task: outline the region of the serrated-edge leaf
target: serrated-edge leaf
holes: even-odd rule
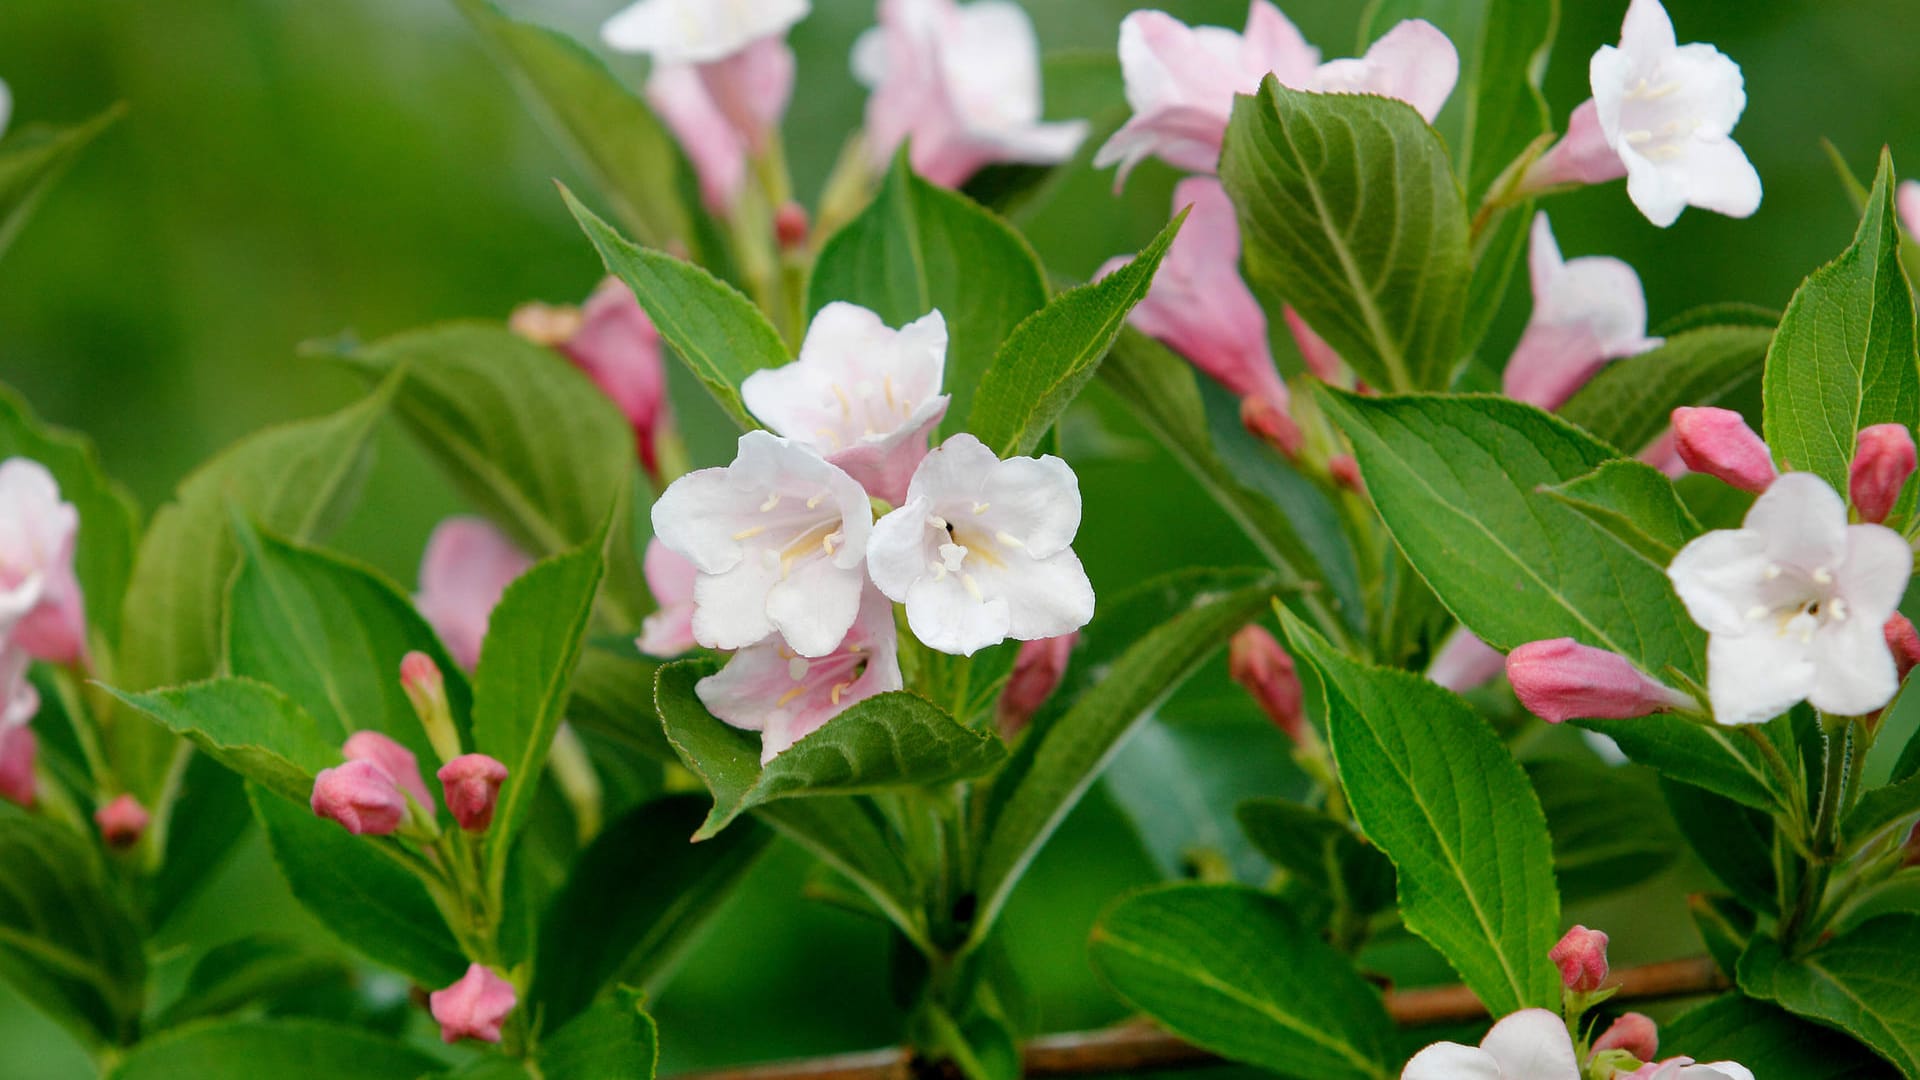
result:
[[[318,771],[341,763],[340,732],[323,732],[312,716],[275,687],[245,677],[226,677],[137,694],[106,688],[119,700],[183,736],[226,767],[292,801],[306,802]]]
[[[308,1019],[277,1018],[221,1021],[185,1026],[140,1043],[106,1073],[107,1080],[173,1080],[182,1076],[219,1080],[273,1076],[289,1080],[324,1080],[349,1074],[360,1080],[411,1080],[440,1071],[443,1062],[411,1046],[354,1027]]]
[[[1776,1003],[1791,1012],[1845,1031],[1862,1041],[1910,1077],[1920,1075],[1920,999],[1912,993],[1912,960],[1920,951],[1920,916],[1907,913],[1881,916],[1852,929],[1799,958],[1788,958],[1771,938],[1756,938],[1739,963],[1739,987],[1750,995]]]
[[[1639,461],[1617,460],[1603,464],[1592,473],[1546,489],[1547,493],[1580,511],[1614,538],[1664,571],[1679,550],[1702,532],[1702,526],[1680,500],[1669,479],[1658,470]]]

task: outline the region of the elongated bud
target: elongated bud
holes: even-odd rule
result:
[[[1330,478],[1339,486],[1357,494],[1365,495],[1365,489],[1358,462],[1352,455],[1340,454],[1328,459],[1327,466]]]
[[[810,224],[807,212],[799,202],[788,201],[779,208],[775,215],[774,226],[778,246],[784,251],[797,251],[806,244],[809,236]]]
[[[403,657],[400,667],[402,687],[442,763],[453,760],[461,755],[462,749],[450,710],[443,674],[430,656],[414,650]]]
[[[1231,640],[1229,650],[1229,672],[1232,679],[1250,694],[1272,721],[1296,743],[1301,741],[1304,733],[1303,690],[1291,657],[1269,632],[1257,624],[1250,624],[1236,633]]]
[[[1710,407],[1682,407],[1674,410],[1671,419],[1677,453],[1689,469],[1714,477],[1734,487],[1757,494],[1766,491],[1777,475],[1767,446],[1738,412]]]
[[[94,820],[106,845],[114,850],[127,850],[138,842],[150,823],[150,813],[130,794],[122,794],[95,811]]]
[[[1059,685],[1078,635],[1076,631],[1062,636],[1024,642],[1020,648],[998,705],[998,727],[1003,737],[1011,738],[1024,728],[1033,715]]]
[[[1920,632],[1916,632],[1914,624],[1905,616],[1897,612],[1883,626],[1883,635],[1895,661],[1898,677],[1903,681],[1915,666],[1920,666]]]
[[[1241,421],[1247,430],[1273,447],[1290,460],[1298,456],[1304,440],[1301,430],[1289,414],[1285,405],[1266,397],[1248,396],[1241,400]]]
[[[1605,933],[1576,925],[1549,951],[1549,958],[1560,971],[1565,989],[1577,993],[1591,993],[1601,988],[1609,973],[1607,957],[1608,937]]]
[[[1290,305],[1283,309],[1283,318],[1308,370],[1318,379],[1332,385],[1340,385],[1345,364],[1333,347],[1317,334]]]
[[[511,984],[487,967],[473,962],[459,981],[429,995],[431,1015],[440,1026],[443,1042],[450,1044],[469,1038],[494,1043],[500,1042],[502,1023],[517,1004],[517,996]]]
[[[31,809],[35,806],[37,794],[35,768],[37,753],[37,737],[31,728],[23,724],[15,726],[0,726],[0,797],[25,809]]]
[[[336,821],[354,835],[388,835],[399,829],[408,813],[407,798],[389,774],[371,761],[359,760],[321,771],[316,778],[309,804],[316,815]]]
[[[1592,1050],[1596,1054],[1611,1050],[1625,1051],[1641,1062],[1655,1061],[1659,1043],[1657,1026],[1654,1021],[1642,1014],[1630,1012],[1619,1017],[1595,1040]]]
[[[442,785],[447,806],[464,831],[475,833],[485,832],[492,821],[500,787],[508,775],[508,769],[497,760],[484,754],[474,753],[461,756],[442,766],[436,774]]]
[[[1862,521],[1875,524],[1883,522],[1891,511],[1907,480],[1916,468],[1916,452],[1914,440],[1904,425],[1889,423],[1866,427],[1858,433],[1856,454],[1850,467],[1849,484],[1851,501]]]
[[[348,761],[367,761],[381,769],[431,817],[435,804],[419,770],[416,756],[408,749],[386,735],[372,731],[359,731],[350,736],[343,747],[343,752]]]
[[[1533,193],[1567,185],[1593,185],[1624,177],[1627,171],[1625,164],[1607,141],[1599,121],[1596,101],[1590,98],[1574,110],[1570,118],[1567,132],[1528,167],[1519,185],[1519,193]]]
[[[1532,713],[1553,724],[1571,719],[1625,719],[1667,710],[1695,707],[1693,699],[1644,675],[1627,659],[1609,651],[1582,645],[1568,637],[1527,643],[1512,651],[1506,661],[1506,672],[1521,703]]]

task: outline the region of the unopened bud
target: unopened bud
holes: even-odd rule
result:
[[[1011,673],[1001,695],[998,707],[998,727],[1003,737],[1011,738],[1023,729],[1032,716],[1060,684],[1078,635],[1077,631],[1056,637],[1024,642],[1017,653]]]
[[[1303,689],[1291,657],[1269,632],[1257,624],[1250,624],[1236,633],[1231,640],[1229,650],[1229,673],[1234,682],[1247,691],[1271,720],[1296,743],[1300,743],[1304,735]]]
[[[450,1044],[468,1038],[494,1043],[500,1042],[502,1023],[517,1004],[517,996],[511,984],[484,965],[473,963],[459,981],[429,995],[430,1010],[435,1021],[440,1025],[443,1042]]]
[[[403,657],[400,667],[402,688],[427,734],[436,754],[443,763],[459,757],[462,752],[459,736],[452,717],[443,674],[432,658],[423,652],[413,651]]]
[[[1691,697],[1647,677],[1627,659],[1609,651],[1582,645],[1568,637],[1527,643],[1513,650],[1506,659],[1506,672],[1522,705],[1535,715],[1553,724],[1572,719],[1627,719],[1672,709],[1688,709],[1697,706]]]
[[[1641,1062],[1655,1061],[1659,1043],[1657,1026],[1653,1020],[1642,1014],[1630,1012],[1618,1017],[1592,1045],[1595,1054],[1611,1050],[1625,1051]]]
[[[150,814],[132,795],[123,793],[95,812],[94,820],[107,847],[117,850],[127,850],[138,842],[150,823]]]
[[[435,804],[419,770],[416,756],[408,749],[386,735],[372,731],[357,731],[349,737],[343,747],[344,756],[350,761],[367,761],[379,768],[431,817]]]
[[[1284,306],[1283,318],[1308,370],[1318,379],[1331,385],[1340,385],[1344,364],[1337,352],[1309,326],[1292,306]]]
[[[1339,486],[1357,494],[1366,494],[1357,460],[1352,455],[1340,454],[1330,458],[1327,463],[1330,478]]]
[[[1549,951],[1549,958],[1560,971],[1564,986],[1567,990],[1578,993],[1591,993],[1600,989],[1606,980],[1609,972],[1607,957],[1608,937],[1605,933],[1576,925]]]
[[[37,801],[35,765],[37,753],[37,738],[30,726],[22,725],[0,727],[0,797],[23,808],[32,809]]]
[[[809,217],[804,207],[797,202],[787,201],[776,211],[774,225],[777,242],[782,251],[796,251],[807,243],[810,229]]]
[[[1920,632],[1916,632],[1914,624],[1904,615],[1897,612],[1884,624],[1883,635],[1894,660],[1899,679],[1904,680],[1914,667],[1920,666]]]
[[[1766,491],[1777,475],[1767,446],[1740,414],[1731,410],[1711,407],[1682,407],[1674,410],[1671,419],[1676,451],[1689,469],[1714,477],[1734,487],[1757,494]]]
[[[1849,486],[1851,500],[1862,521],[1877,524],[1886,519],[1917,463],[1914,439],[1904,425],[1889,423],[1867,427],[1858,432],[1856,453],[1850,467]]]
[[[508,775],[508,768],[495,759],[484,754],[474,753],[461,756],[442,766],[436,774],[442,784],[445,801],[449,810],[464,830],[475,833],[484,832],[492,822],[500,787]]]
[[[1240,412],[1243,426],[1251,433],[1273,447],[1291,461],[1299,454],[1304,438],[1298,425],[1288,413],[1285,406],[1263,397],[1249,396],[1242,399]]]
[[[315,778],[310,805],[316,815],[336,821],[354,835],[388,835],[399,829],[408,813],[407,799],[390,775],[371,761],[359,760],[321,771]]]

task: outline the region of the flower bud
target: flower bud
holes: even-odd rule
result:
[[[1340,356],[1291,306],[1284,306],[1283,318],[1308,370],[1318,379],[1331,385],[1339,385],[1345,365]]]
[[[1646,677],[1625,658],[1608,651],[1578,644],[1571,637],[1525,643],[1507,656],[1506,672],[1521,703],[1532,713],[1553,724],[1576,718],[1599,719],[1626,719],[1672,709],[1687,709],[1697,705],[1691,697]]]
[[[421,776],[416,757],[411,751],[386,735],[368,730],[353,732],[342,748],[347,761],[367,761],[379,768],[404,792],[411,796],[429,817],[433,815],[435,803]]]
[[[1866,427],[1858,432],[1856,453],[1850,467],[1849,484],[1851,501],[1861,520],[1868,523],[1879,524],[1888,516],[1916,465],[1915,443],[1907,428],[1894,422]]]
[[[123,793],[95,812],[94,819],[107,846],[116,850],[127,850],[138,842],[150,823],[150,814],[132,795]]]
[[[1340,454],[1327,459],[1328,476],[1339,486],[1357,494],[1365,495],[1365,489],[1358,462],[1352,455]]]
[[[407,799],[391,776],[372,761],[355,760],[337,767],[322,770],[315,779],[310,805],[316,815],[336,821],[354,835],[387,835],[396,831],[408,815]]]
[[[1271,720],[1297,744],[1302,740],[1304,732],[1303,689],[1291,657],[1269,632],[1257,624],[1249,624],[1234,635],[1229,646],[1229,671],[1231,678],[1251,695]]]
[[[805,207],[799,203],[791,200],[782,205],[775,214],[774,225],[777,242],[782,251],[795,251],[801,249],[808,241],[810,226],[809,218]]]
[[[1902,681],[1915,666],[1920,666],[1920,634],[1909,619],[1896,611],[1883,627],[1883,635],[1893,657],[1899,677]]]
[[[1024,728],[1032,716],[1054,691],[1062,678],[1079,633],[1075,631],[1061,636],[1023,642],[1016,656],[1011,673],[1001,695],[998,707],[998,726],[1003,737],[1011,738]]]
[[[473,963],[459,981],[429,995],[431,1015],[440,1026],[443,1042],[450,1044],[465,1038],[473,1038],[492,1043],[500,1042],[502,1022],[518,1002],[512,985],[484,965]]]
[[[1567,132],[1528,167],[1519,185],[1520,193],[1534,193],[1565,185],[1595,185],[1624,177],[1627,172],[1625,164],[1608,142],[1600,125],[1596,100],[1589,98],[1574,110],[1569,120]]]
[[[30,727],[22,724],[14,726],[0,726],[0,797],[26,809],[32,809],[36,802],[36,784],[35,763],[37,752],[37,737]]]
[[[400,667],[402,688],[427,734],[436,754],[444,762],[458,758],[462,751],[457,730],[452,717],[443,675],[435,662],[425,653],[414,651],[404,655]]]
[[[1609,939],[1605,933],[1576,925],[1549,951],[1549,958],[1560,971],[1565,989],[1577,993],[1591,993],[1601,988],[1607,978],[1609,971],[1606,952]]]
[[[1658,1043],[1658,1031],[1655,1022],[1643,1014],[1630,1012],[1616,1019],[1594,1043],[1592,1050],[1596,1054],[1611,1050],[1625,1051],[1641,1062],[1653,1061],[1657,1055]]]
[[[1712,476],[1734,487],[1757,494],[1766,491],[1777,475],[1767,446],[1738,412],[1710,407],[1674,409],[1671,418],[1677,452],[1689,469]]]
[[[1298,456],[1304,440],[1299,426],[1290,416],[1284,403],[1267,397],[1248,396],[1241,400],[1241,421],[1247,430],[1274,448],[1290,460]]]
[[[508,774],[507,768],[497,760],[484,754],[473,753],[457,757],[440,768],[436,774],[443,786],[443,793],[449,810],[464,830],[475,833],[484,832],[492,821],[500,787]]]

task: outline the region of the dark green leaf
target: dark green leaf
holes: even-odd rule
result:
[[[147,1041],[124,1058],[107,1074],[108,1080],[257,1080],[262,1076],[282,1080],[415,1080],[444,1068],[438,1059],[397,1041],[365,1033],[354,1028],[306,1020],[250,1020],[191,1027]]]
[[[1459,350],[1466,356],[1479,349],[1503,305],[1514,273],[1528,249],[1534,204],[1529,202],[1496,214],[1492,224],[1473,242],[1473,273],[1469,283]],[[1483,366],[1491,375],[1504,361],[1489,357]],[[1454,377],[1459,380],[1467,369]]]
[[[294,802],[303,803],[309,798],[318,771],[341,763],[344,732],[330,722],[323,725],[275,687],[247,678],[223,678],[174,688],[138,694],[114,693],[121,701],[156,720],[175,733],[190,738],[203,751],[228,768]]]
[[[1679,854],[1683,843],[1661,801],[1652,773],[1634,768],[1617,768],[1586,759],[1548,759],[1526,763],[1525,770],[1545,811],[1553,843],[1555,873],[1563,899],[1570,903],[1613,893],[1635,886],[1665,871]]]
[[[1672,332],[1661,347],[1608,364],[1559,409],[1559,414],[1611,446],[1637,454],[1669,428],[1671,412],[1677,407],[1713,405],[1759,376],[1772,334],[1771,325],[1712,325]]]
[[[1791,1012],[1852,1034],[1908,1076],[1920,1075],[1920,997],[1912,992],[1912,968],[1915,955],[1920,953],[1920,915],[1901,914],[1878,917],[1826,942],[1808,955],[1789,959],[1771,939],[1757,938],[1739,963],[1739,985],[1747,994],[1772,1001]]]
[[[1730,896],[1707,893],[1696,893],[1688,897],[1689,913],[1707,951],[1724,977],[1731,981],[1737,970],[1738,961],[1753,937],[1758,921],[1755,912]]]
[[[1701,533],[1703,529],[1677,495],[1670,480],[1658,470],[1639,461],[1617,460],[1605,463],[1591,473],[1546,490],[1580,512],[1616,540],[1664,571],[1680,549]]]
[[[251,821],[243,777],[203,754],[193,754],[185,766],[177,798],[170,809],[170,818],[196,823],[193,828],[168,828],[161,868],[149,882],[144,899],[148,925],[156,930],[166,927],[173,916],[187,908],[187,902],[213,879],[233,846],[246,831]]]
[[[1331,897],[1342,898],[1349,907],[1360,914],[1372,914],[1391,907],[1395,893],[1395,870],[1389,859],[1348,826],[1320,811],[1288,800],[1268,798],[1245,801],[1237,808],[1236,817],[1252,843],[1279,867],[1299,881]]]
[[[133,915],[102,869],[98,847],[75,832],[45,819],[10,814],[0,817],[0,974],[29,1002],[89,1044],[120,1044],[134,1039],[147,979],[146,956]]]
[[[1611,737],[1629,758],[1751,808],[1769,812],[1783,804],[1760,752],[1746,736],[1708,721],[1668,714],[1658,714],[1634,719],[1630,722],[1574,720],[1577,725]]]
[[[622,743],[655,760],[669,764],[677,761],[654,710],[653,693],[659,662],[634,654],[631,641],[623,641],[620,652],[593,642],[585,649],[574,682],[568,720],[576,727]]]
[[[1855,850],[1873,838],[1875,834],[1920,812],[1920,777],[1911,776],[1904,780],[1864,793],[1841,824],[1841,850],[1846,851]]]
[[[1677,772],[1662,778],[1662,788],[1674,822],[1707,868],[1729,891],[1757,912],[1778,913],[1773,849],[1773,822],[1767,814],[1701,787],[1674,778],[1686,774]]]
[[[0,144],[0,254],[4,253],[24,225],[35,204],[72,163],[86,146],[125,111],[124,105],[116,105],[101,114],[79,125],[62,128],[39,125],[22,129]]]
[[[1662,1025],[1659,1036],[1663,1055],[1683,1054],[1702,1062],[1729,1060],[1746,1064],[1758,1077],[1800,1080],[1876,1080],[1885,1076],[1885,1066],[1854,1041],[1801,1020],[1780,1009],[1738,994],[1727,994],[1699,1006]]]
[[[351,977],[351,969],[337,958],[318,954],[292,940],[257,934],[216,945],[196,958],[180,996],[158,1018],[156,1026],[171,1027],[191,1020],[228,1013],[257,1004],[271,1004],[280,996],[318,983],[343,982]]]
[[[657,1035],[654,1024],[642,1007],[642,995],[623,988],[561,1028],[542,1043],[539,1056],[541,1075],[548,1080],[652,1080],[658,1058]]]

